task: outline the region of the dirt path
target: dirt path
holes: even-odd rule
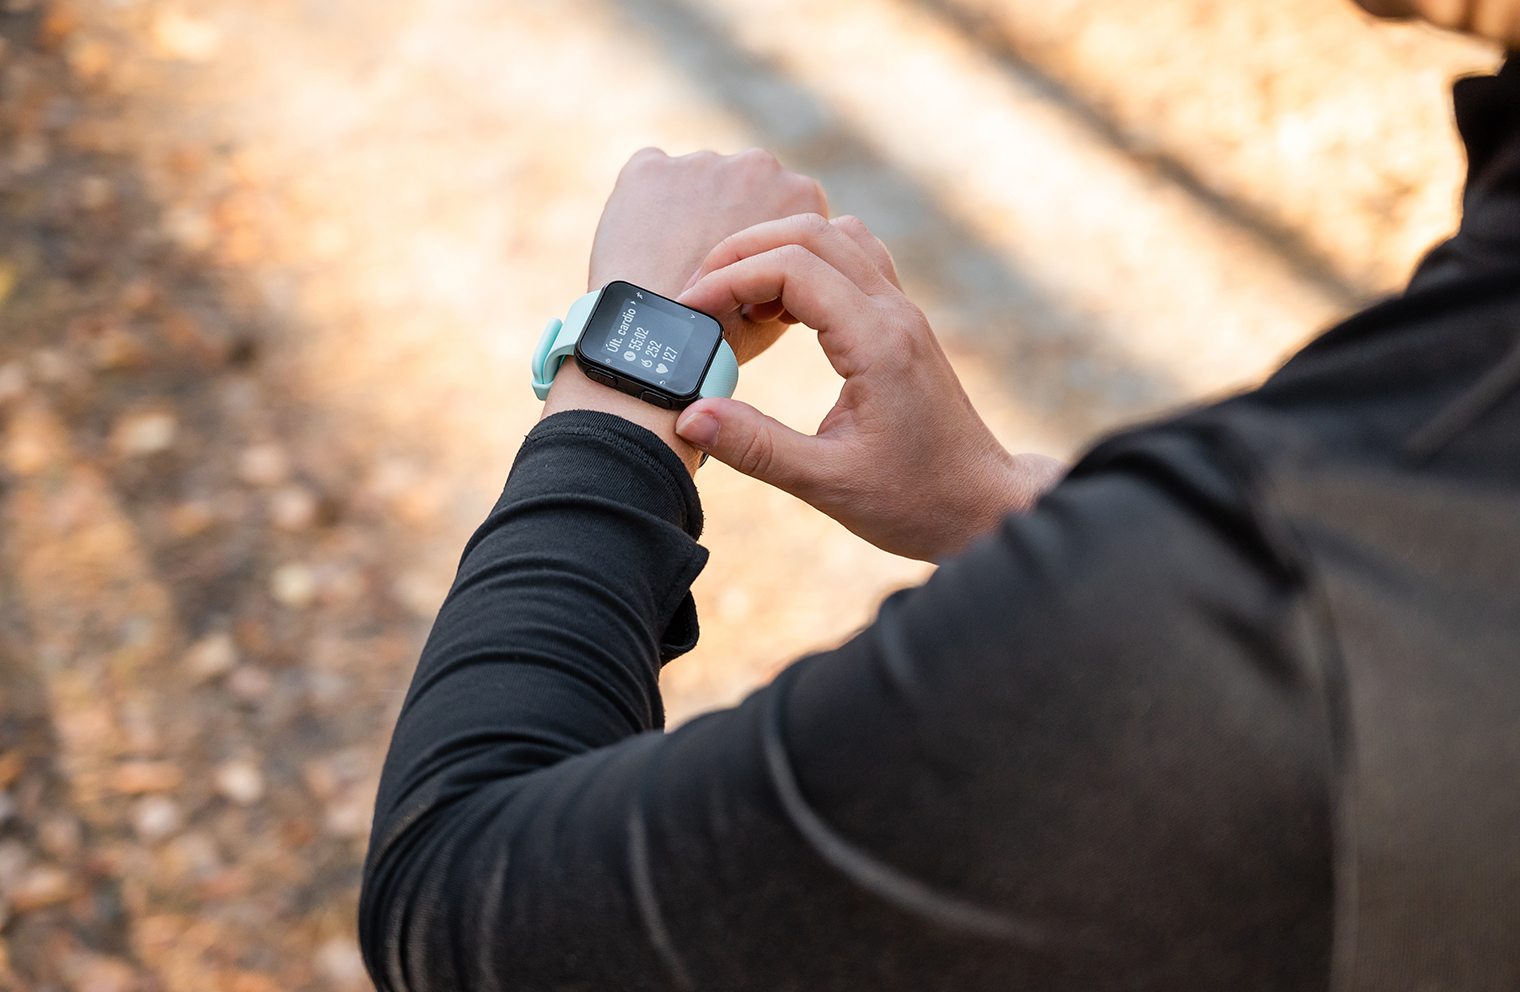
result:
[[[1248,3],[1235,18],[1209,16],[1205,0],[1158,4],[1120,0],[848,0],[205,0],[8,1],[0,18],[0,589],[0,990],[244,992],[368,988],[353,939],[353,911],[378,764],[420,644],[464,540],[489,506],[538,408],[524,382],[524,361],[542,323],[582,291],[591,230],[616,170],[632,149],[766,146],[823,180],[836,210],[856,212],[887,239],[980,405],[1008,445],[1071,454],[1096,430],[1259,378],[1283,352],[1359,298],[1385,289],[1450,221],[1460,165],[1439,90],[1447,73],[1493,64],[1495,53],[1408,29],[1373,29],[1347,12],[1309,3]],[[697,587],[704,642],[665,675],[672,720],[733,701],[792,657],[849,635],[887,590],[922,579],[928,567],[879,553],[796,501],[712,464],[701,475],[713,560]],[[817,423],[838,386],[804,329],[748,368],[740,395],[801,427]],[[1319,67],[1292,57],[1295,50],[1352,53]]]

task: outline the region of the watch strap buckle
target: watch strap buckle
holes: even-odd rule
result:
[[[583,295],[572,304],[564,320],[554,318],[548,322],[536,348],[532,360],[532,383],[535,394],[539,400],[546,400],[553,381],[564,359],[573,353],[602,292],[598,290]]]

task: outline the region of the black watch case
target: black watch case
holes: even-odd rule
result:
[[[576,346],[576,360],[587,377],[665,409],[682,409],[699,398],[701,385],[722,340],[722,328],[717,319],[625,281],[613,281],[604,288]]]

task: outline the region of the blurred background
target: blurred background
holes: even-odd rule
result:
[[[1254,383],[1327,323],[1398,287],[1421,252],[1453,226],[1462,166],[1445,91],[1452,76],[1497,66],[1497,50],[1411,26],[1379,25],[1333,0],[0,0],[0,989],[21,992],[271,992],[369,989],[353,937],[354,907],[379,764],[419,647],[467,536],[489,508],[538,409],[527,386],[527,357],[543,324],[584,291],[587,253],[601,205],[622,162],[637,148],[736,151],[758,143],[823,183],[834,211],[856,213],[887,242],[986,417],[1009,448],[1075,456],[1101,431]],[[837,643],[868,620],[886,591],[924,579],[929,567],[879,553],[803,505],[712,463],[700,475],[712,561],[696,586],[703,643],[664,673],[671,722],[736,700],[798,654]],[[810,333],[801,327],[747,369],[738,394],[803,430],[815,427],[839,387]]]

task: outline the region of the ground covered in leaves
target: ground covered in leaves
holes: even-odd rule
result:
[[[419,619],[395,593],[395,564],[406,557],[408,480],[297,441],[304,405],[282,385],[277,332],[217,252],[237,254],[240,216],[236,178],[216,184],[206,215],[167,217],[115,135],[116,101],[91,83],[114,56],[107,42],[76,44],[71,9],[58,6],[1,14],[4,152],[0,175],[0,293],[5,307],[0,366],[4,613],[0,620],[0,988],[123,992],[161,988],[242,992],[366,986],[353,935],[353,913],[376,776],[377,746],[400,699],[362,691],[357,666],[407,668],[416,648]],[[164,181],[193,186],[225,166],[214,149],[180,148],[163,161]]]

